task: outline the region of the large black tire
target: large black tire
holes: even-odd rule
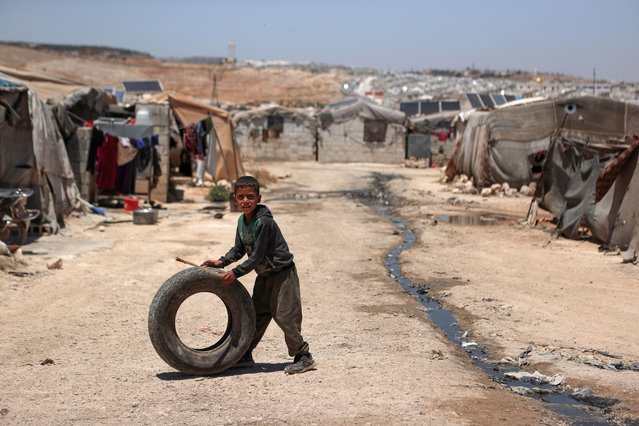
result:
[[[255,313],[252,300],[248,292],[238,280],[228,286],[222,285],[220,279],[197,268],[190,268],[173,275],[159,288],[150,306],[148,326],[151,341],[156,351],[165,362],[182,373],[193,375],[210,375],[219,373],[233,366],[247,351],[253,339],[255,331]],[[200,292],[208,292],[217,295],[226,306],[228,317],[228,324],[225,332],[219,341],[209,347],[201,349],[190,348],[181,341],[176,331],[175,321],[177,312],[180,306],[188,297]]]

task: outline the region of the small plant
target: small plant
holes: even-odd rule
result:
[[[445,154],[445,149],[444,145],[440,145],[438,151],[438,153],[442,155]]]
[[[206,197],[207,200],[212,202],[227,201],[229,200],[230,192],[230,188],[226,185],[220,184],[218,183],[211,187],[209,193]]]

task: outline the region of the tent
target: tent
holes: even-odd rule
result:
[[[33,188],[35,192],[28,200],[27,207],[41,211],[40,222],[49,224],[53,232],[64,226],[64,215],[80,207],[78,199],[79,195],[63,138],[58,128],[52,109],[32,90],[26,87],[17,85],[12,86],[6,85],[0,88],[0,188]]]
[[[319,137],[317,159],[321,162],[368,162],[391,163],[402,162],[405,158],[405,126],[406,115],[402,112],[385,108],[374,103],[359,99],[351,99],[327,107],[319,113]]]
[[[222,109],[203,103],[184,95],[172,92],[165,92],[139,100],[138,104],[168,103],[181,128],[211,116],[215,132],[215,169],[212,175],[215,181],[225,179],[232,182],[245,173],[243,164],[239,153],[239,149],[233,135],[233,123],[230,113]]]
[[[623,140],[624,135],[628,134],[626,118],[628,106],[624,103],[607,99],[591,97],[579,97],[536,101],[487,111],[477,110],[470,113],[465,120],[458,120],[458,138],[446,171],[447,177],[452,178],[457,174],[465,174],[474,178],[475,186],[486,187],[494,183],[507,183],[517,188],[534,180],[540,171],[552,136],[560,130],[568,139],[588,140],[591,147],[609,145],[610,140]]]
[[[242,158],[250,160],[315,160],[317,133],[316,121],[313,115],[312,111],[301,109],[270,105],[235,113],[233,117],[235,124],[235,136],[241,151]]]

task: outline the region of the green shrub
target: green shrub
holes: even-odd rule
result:
[[[229,187],[225,185],[221,184],[216,184],[211,187],[209,193],[206,197],[207,200],[215,202],[222,201],[228,201],[231,192]]]

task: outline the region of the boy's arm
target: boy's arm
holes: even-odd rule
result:
[[[246,253],[246,252],[240,238],[239,229],[237,229],[235,239],[235,245],[223,256],[219,259],[222,263],[222,268],[242,258]]]
[[[262,221],[256,228],[255,235],[256,240],[254,249],[249,258],[244,262],[236,267],[232,270],[236,277],[238,278],[248,273],[255,268],[264,257],[266,253],[269,242],[272,236],[272,229],[271,222]]]

